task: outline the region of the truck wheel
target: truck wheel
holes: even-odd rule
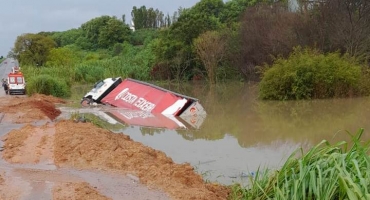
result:
[[[92,102],[92,99],[88,98],[83,98],[82,102],[81,100],[81,104],[84,108],[85,107],[89,106]]]

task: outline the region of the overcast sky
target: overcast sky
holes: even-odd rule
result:
[[[165,14],[169,13],[171,16],[179,7],[188,8],[196,4],[200,0],[159,0],[155,1],[151,0],[101,0],[10,0],[1,2],[0,21],[0,55],[6,56],[13,46],[17,36],[26,33],[37,33],[43,31],[65,31],[74,28],[78,28],[82,23],[86,22],[95,17],[98,17],[103,15],[116,16],[121,19],[122,15],[126,14],[126,22],[131,18],[131,13],[133,6],[141,7],[143,4],[148,8],[157,8]]]

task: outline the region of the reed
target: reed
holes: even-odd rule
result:
[[[64,79],[56,78],[52,76],[45,74],[41,74],[28,79],[27,83],[26,88],[28,95],[31,95],[37,93],[41,94],[52,95],[58,97],[66,98],[70,96],[71,94],[70,87]]]
[[[280,170],[273,171],[269,170],[258,170],[255,177],[250,178],[250,185],[245,188],[235,184],[232,189],[231,199],[257,199],[261,200],[268,199],[289,199],[293,200],[298,199],[305,199],[309,200],[314,199],[324,200],[345,199],[355,200],[360,199],[370,199],[369,188],[370,190],[370,161],[368,153],[369,147],[369,142],[364,143],[360,141],[363,133],[363,129],[360,129],[356,135],[352,136],[352,146],[348,150],[349,143],[344,141],[331,145],[326,139],[305,153],[300,149],[293,153],[287,160]]]

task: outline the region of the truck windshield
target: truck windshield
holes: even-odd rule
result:
[[[15,84],[16,82],[15,81],[15,77],[9,77],[9,84]]]
[[[94,87],[94,88],[98,89],[96,88],[99,88],[104,85],[104,81],[100,81],[96,83]]]
[[[22,84],[23,82],[23,78],[21,77],[17,77],[16,81],[17,81],[18,84]]]
[[[9,77],[9,84],[23,84],[23,77],[17,77],[11,76],[13,77]]]

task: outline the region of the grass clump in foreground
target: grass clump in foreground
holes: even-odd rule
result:
[[[357,135],[353,136],[353,144],[351,148],[347,149],[348,143],[343,141],[333,145],[324,140],[304,154],[302,149],[292,154],[280,170],[274,171],[258,171],[255,177],[250,179],[251,183],[246,189],[238,185],[233,186],[232,190],[231,199],[257,199],[261,200],[268,199],[284,199],[290,200],[301,199],[305,199],[309,200],[314,199],[322,200],[347,199],[351,200],[358,199],[370,199],[370,161],[368,153],[369,147],[369,142],[363,143],[360,140],[364,129],[360,129]],[[302,156],[297,159],[297,152],[301,152]]]

